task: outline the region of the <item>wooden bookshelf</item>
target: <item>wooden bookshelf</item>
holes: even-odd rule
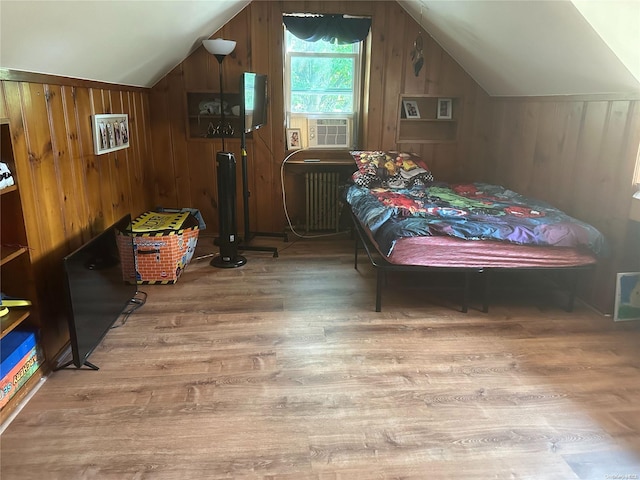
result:
[[[10,333],[22,327],[26,327],[37,331],[41,328],[36,308],[36,296],[33,269],[28,245],[21,199],[9,123],[6,119],[0,119],[0,131],[1,161],[7,165],[12,175],[15,184],[0,190],[0,279],[3,294],[15,298],[28,300],[33,304],[25,307],[9,307],[8,313],[0,317],[1,330],[0,337],[0,350]],[[19,406],[30,390],[37,385],[44,374],[44,368],[40,366],[27,382],[17,389],[6,405],[0,410],[0,418],[3,424]],[[40,353],[38,359],[41,366],[45,359]],[[13,385],[8,378],[3,381],[3,385]]]

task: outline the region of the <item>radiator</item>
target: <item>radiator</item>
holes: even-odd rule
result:
[[[339,225],[339,206],[338,189],[340,175],[336,172],[310,172],[305,174],[306,188],[306,227],[307,231],[332,230],[338,231]]]

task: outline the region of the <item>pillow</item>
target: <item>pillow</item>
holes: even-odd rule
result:
[[[388,188],[406,188],[416,185],[422,185],[433,182],[433,177],[426,163],[415,153],[391,151],[351,151],[350,153],[354,159],[359,170],[353,174],[352,178],[357,185],[369,188],[381,186]]]

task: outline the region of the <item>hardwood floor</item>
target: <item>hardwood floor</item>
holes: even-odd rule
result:
[[[301,240],[289,242],[259,238],[254,243],[280,247],[279,259],[263,252],[246,252],[247,266],[227,270],[210,267],[207,260],[193,262],[176,285],[142,287],[148,294],[148,303],[118,328],[112,329],[90,358],[99,371],[68,369],[54,372],[1,436],[1,479],[268,479],[272,480],[405,479],[640,479],[640,322],[615,323],[578,303],[572,314],[542,296],[494,300],[489,313],[460,313],[454,299],[410,288],[384,296],[382,313],[374,312],[374,271],[363,257],[358,272],[352,267],[352,240],[344,239]],[[210,238],[201,237],[197,252],[215,251]]]

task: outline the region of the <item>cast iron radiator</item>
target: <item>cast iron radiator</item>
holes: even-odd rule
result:
[[[339,223],[339,194],[338,190],[340,178],[339,173],[335,172],[309,172],[305,174],[306,190],[306,231],[312,231],[333,230],[338,231]]]

